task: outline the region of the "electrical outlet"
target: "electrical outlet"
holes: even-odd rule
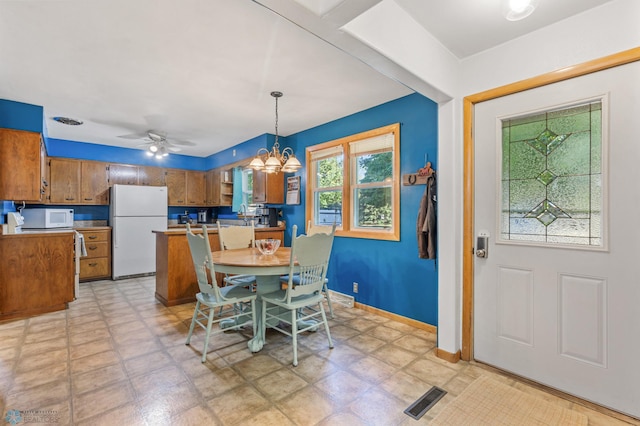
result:
[[[357,282],[353,282],[353,293],[358,293],[358,284]]]

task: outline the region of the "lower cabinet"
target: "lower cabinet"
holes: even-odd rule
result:
[[[111,278],[111,229],[107,228],[103,229],[97,228],[86,228],[77,230],[83,234],[87,253],[87,256],[81,257],[80,262],[80,281],[86,281]]]
[[[0,320],[29,316],[66,309],[69,302],[74,300],[75,257],[74,250],[74,231],[70,232],[17,234],[0,236]]]

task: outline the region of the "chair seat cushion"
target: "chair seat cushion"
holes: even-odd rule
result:
[[[300,275],[296,274],[294,275],[293,276],[292,281],[294,285],[299,285],[300,283]],[[289,279],[289,277],[288,275],[284,275],[280,277],[280,281],[284,283],[288,283]],[[324,282],[326,283],[324,284],[328,283],[328,278],[325,278]]]
[[[247,286],[256,283],[256,277],[253,275],[247,275],[243,274],[241,275],[237,275],[226,277],[225,276],[224,281],[228,284],[234,285]]]
[[[200,302],[210,306],[224,305],[225,304],[233,303],[244,300],[248,300],[252,298],[256,298],[256,294],[249,289],[244,287],[231,286],[220,288],[220,293],[224,300],[217,299],[214,293],[197,293],[196,297]]]
[[[279,290],[277,291],[261,295],[262,300],[267,302],[273,304],[290,309],[296,309],[308,306],[321,301],[325,298],[320,294],[310,294],[293,298],[292,299],[290,304],[286,303],[286,290]]]

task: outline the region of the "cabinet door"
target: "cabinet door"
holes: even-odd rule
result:
[[[253,203],[279,204],[284,203],[284,173],[267,173],[254,170],[253,175]]]
[[[267,189],[266,184],[267,178],[267,174],[261,171],[255,170],[253,172],[253,203],[266,203]]]
[[[109,169],[109,184],[112,185],[116,184],[131,185],[138,185],[138,167],[133,165],[121,164],[110,164]]]
[[[41,137],[40,148],[40,158],[41,180],[41,201],[44,202],[48,201],[50,193],[49,188],[48,175],[49,177],[48,168],[48,160],[44,141]]]
[[[205,200],[206,206],[214,206],[218,204],[215,201],[215,177],[214,170],[209,170],[205,176]]]
[[[165,183],[168,189],[168,206],[182,206],[186,205],[186,170],[170,169],[165,171]]]
[[[206,204],[205,193],[205,189],[206,185],[205,180],[205,172],[186,171],[186,178],[187,204],[191,206],[203,206]]]
[[[30,201],[41,201],[41,196],[41,139],[39,133],[7,129],[0,129],[0,166],[0,200]]]
[[[165,186],[165,171],[162,167],[144,166],[139,166],[138,169],[138,179],[139,185],[152,186]]]
[[[82,161],[81,168],[81,202],[84,204],[109,205],[109,181],[108,179],[109,167],[108,163],[88,161]]]
[[[50,176],[49,180],[50,186],[50,197],[49,202],[55,204],[79,204],[80,202],[81,162],[77,160],[57,158],[49,158],[49,164]]]

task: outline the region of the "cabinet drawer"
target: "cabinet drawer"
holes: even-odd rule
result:
[[[80,231],[83,235],[85,240],[85,244],[88,244],[92,242],[103,241],[108,241],[108,238],[109,232],[105,231]]]
[[[109,259],[105,257],[106,258],[98,258],[94,259],[88,258],[82,258],[80,261],[80,278],[82,279],[103,276],[110,276],[110,266]]]
[[[85,245],[87,253],[86,259],[87,258],[108,257],[110,249],[109,245],[107,241],[101,241],[97,242],[89,241],[85,241]]]

